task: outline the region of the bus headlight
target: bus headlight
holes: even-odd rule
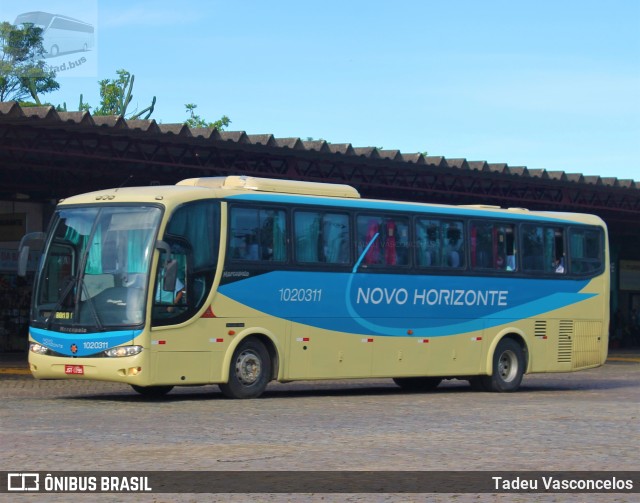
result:
[[[36,353],[36,354],[45,355],[49,354],[49,348],[38,343],[30,343],[30,351]]]
[[[109,357],[124,357],[133,356],[138,354],[142,351],[143,347],[141,346],[120,346],[122,347],[117,347],[106,350],[104,354]]]

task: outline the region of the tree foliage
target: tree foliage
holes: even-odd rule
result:
[[[120,115],[125,117],[129,106],[133,98],[132,92],[135,78],[136,77],[126,70],[122,69],[116,71],[118,77],[115,79],[106,79],[99,81],[99,90],[101,99],[100,106],[94,110],[93,115]],[[154,96],[150,105],[141,111],[134,111],[126,118],[131,119],[148,119],[154,111],[156,97]],[[83,103],[81,96],[80,103],[81,108],[89,108],[88,105]]]
[[[120,68],[117,72],[117,79],[106,79],[99,81],[100,105],[91,112],[94,116],[119,115],[129,119],[149,119],[155,108],[156,99],[154,95],[150,106],[139,112],[135,111],[128,115],[127,111],[133,97],[133,88],[135,76],[126,70]],[[218,121],[210,122],[195,113],[196,105],[191,103],[185,105],[188,117],[183,124],[193,128],[206,127],[214,128],[221,131],[232,122],[225,114]],[[89,111],[93,108],[83,100],[83,96],[81,93],[78,107],[78,111]],[[57,108],[62,111],[67,111],[66,102]]]
[[[41,104],[38,95],[57,90],[59,86],[55,79],[55,72],[48,70],[44,60],[45,51],[42,42],[42,29],[29,23],[18,26],[3,21],[0,25],[0,101],[8,101],[13,100],[21,102],[30,97],[37,106]]]
[[[17,26],[3,21],[0,25],[0,101],[16,100],[24,105],[32,104],[41,105],[38,95],[57,90],[60,86],[55,80],[55,72],[48,70],[44,60],[45,52],[42,41],[42,29],[29,23]],[[118,69],[116,79],[104,79],[99,81],[100,105],[91,112],[95,116],[118,115],[131,119],[149,119],[155,109],[156,97],[154,96],[149,106],[140,111],[127,112],[133,99],[133,89],[135,76],[126,70]],[[232,122],[226,115],[211,123],[194,112],[198,105],[191,103],[185,105],[188,117],[184,123],[190,127],[209,127],[222,131]],[[80,96],[78,110],[88,111],[93,108]],[[55,107],[61,111],[67,111],[66,103]],[[29,96],[34,103],[24,102]]]
[[[231,122],[228,116],[224,115],[218,120],[213,122],[209,122],[198,115],[195,112],[197,105],[191,103],[189,104],[185,104],[186,111],[189,115],[184,124],[191,128],[201,128],[203,127],[214,128],[222,132]]]

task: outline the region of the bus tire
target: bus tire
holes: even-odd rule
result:
[[[401,388],[406,391],[414,392],[431,391],[435,389],[442,382],[442,378],[436,377],[410,377],[408,378],[393,378],[393,382]]]
[[[262,342],[255,338],[248,338],[241,342],[234,352],[229,370],[229,378],[227,383],[220,384],[219,388],[226,397],[239,399],[256,398],[262,394],[270,380],[271,372],[271,362],[268,351]]]
[[[499,392],[509,392],[516,391],[520,385],[524,374],[526,362],[523,350],[520,344],[512,339],[506,338],[500,341],[497,346],[493,356],[492,375],[486,376],[480,376],[485,389],[488,391]]]
[[[159,398],[164,396],[172,390],[173,386],[168,385],[164,386],[145,386],[131,385],[134,391],[146,397],[151,398]]]

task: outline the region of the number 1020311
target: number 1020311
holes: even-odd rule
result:
[[[280,301],[285,302],[320,302],[322,299],[322,289],[302,288],[282,288],[278,290]]]

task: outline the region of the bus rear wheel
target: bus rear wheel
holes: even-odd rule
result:
[[[132,388],[138,393],[146,397],[151,398],[159,398],[164,396],[172,390],[174,387],[169,385],[165,386],[145,386],[131,385]]]
[[[226,397],[239,399],[256,398],[262,394],[266,388],[271,376],[271,362],[268,351],[262,342],[254,338],[249,338],[240,343],[234,352],[229,371],[229,378],[227,383],[223,383],[219,385],[222,392]]]
[[[484,387],[487,391],[502,392],[509,392],[516,391],[520,386],[524,373],[526,364],[523,350],[520,344],[511,339],[502,339],[498,344],[493,356],[492,375],[479,377]]]
[[[430,391],[435,389],[442,382],[442,378],[436,377],[410,377],[408,378],[394,378],[393,381],[401,388],[406,391],[415,392]]]

